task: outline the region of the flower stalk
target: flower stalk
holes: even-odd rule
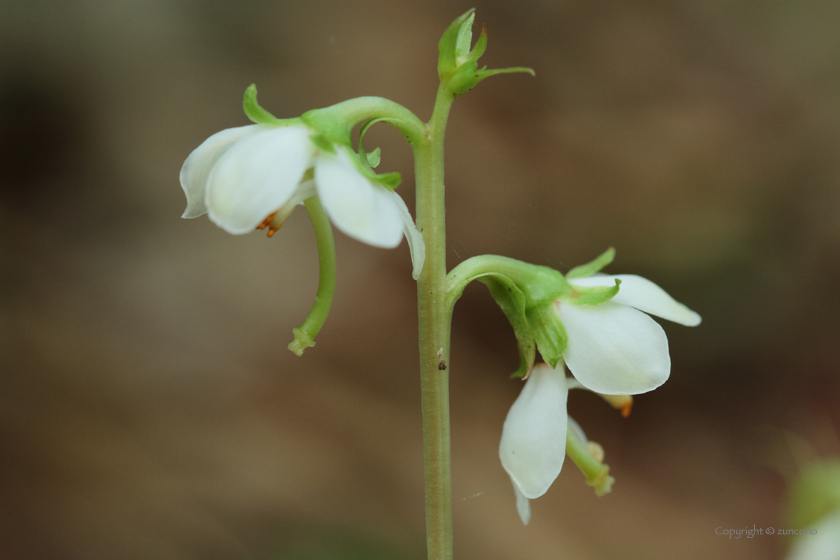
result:
[[[310,217],[315,232],[319,258],[319,281],[315,301],[309,314],[300,327],[293,329],[294,339],[287,347],[298,356],[302,355],[305,349],[315,345],[314,339],[325,322],[332,304],[336,281],[336,263],[334,237],[329,219],[318,197],[314,195],[303,202]]]
[[[449,358],[451,311],[447,304],[444,187],[444,136],[450,108],[454,98],[442,84],[438,91],[432,116],[426,127],[425,137],[419,143],[413,144],[415,158],[417,227],[423,236],[426,248],[426,258],[422,273],[418,279],[418,310],[424,464],[427,542],[427,556],[429,560],[452,560],[451,467],[449,401]]]
[[[352,130],[357,123],[373,118],[393,125],[402,133],[411,145],[416,145],[421,142],[425,132],[425,126],[412,112],[396,102],[380,97],[370,96],[351,99],[325,108],[312,110],[301,116],[302,121],[318,130],[333,142],[344,144],[350,144]]]

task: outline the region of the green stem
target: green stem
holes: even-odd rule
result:
[[[422,143],[426,132],[426,127],[414,113],[396,102],[380,97],[361,97],[348,100],[328,107],[309,111],[301,116],[301,120],[327,136],[331,141],[349,146],[353,127],[359,122],[374,118],[393,125],[403,134],[412,146]]]
[[[415,157],[417,225],[424,238],[426,249],[426,258],[422,273],[418,279],[418,301],[421,389],[421,403],[423,426],[427,550],[428,560],[451,560],[452,555],[451,466],[448,381],[449,377],[449,345],[451,313],[446,304],[446,266],[444,184],[444,137],[449,111],[454,98],[442,85],[438,91],[434,110],[421,142],[413,143]]]
[[[587,443],[578,438],[578,437],[572,429],[568,429],[566,441],[566,453],[572,460],[585,476],[587,484],[591,486],[595,489],[597,495],[600,496],[610,492],[614,480],[609,474],[609,467],[605,464],[601,462],[592,455],[587,447]]]
[[[499,276],[507,278],[526,294],[532,303],[541,300],[547,303],[556,299],[557,294],[570,290],[562,274],[557,271],[547,267],[527,263],[511,258],[494,255],[479,255],[468,259],[456,266],[447,276],[447,297],[448,305],[451,309],[462,294],[467,285],[471,282],[484,276]]]
[[[319,257],[319,282],[314,304],[309,314],[301,326],[293,329],[294,339],[288,346],[290,350],[300,357],[307,348],[315,345],[314,339],[321,329],[328,315],[334,295],[336,279],[336,261],[334,240],[330,221],[317,195],[304,200],[304,204],[308,212],[315,231]]]

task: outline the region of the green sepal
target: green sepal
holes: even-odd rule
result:
[[[820,519],[834,511],[840,510],[840,460],[814,462],[805,467],[790,492],[788,515],[791,526],[800,527],[813,527]]]
[[[369,153],[365,152],[363,145],[363,139],[368,129],[374,124],[389,120],[382,118],[370,119],[364,123],[360,128],[358,144],[359,155],[363,163],[371,169],[375,168],[379,165],[381,158],[381,148],[376,148],[373,152]]]
[[[592,261],[583,265],[577,266],[570,270],[566,275],[566,279],[582,278],[591,276],[610,264],[614,260],[615,254],[615,249],[611,247]]]
[[[472,50],[466,58],[465,61],[477,61],[484,53],[486,49],[487,43],[487,36],[486,29],[482,27],[482,30],[480,36]]]
[[[328,153],[335,153],[335,145],[327,138],[323,135],[317,132],[312,132],[309,137],[310,141],[317,147],[322,150]]]
[[[382,174],[378,174],[373,171],[372,166],[366,166],[362,161],[360,156],[353,159],[359,162],[357,168],[361,174],[371,181],[379,184],[392,191],[399,187],[401,183],[401,174],[398,172],[391,172]],[[377,165],[378,163],[378,155],[377,157]]]
[[[439,48],[438,71],[441,83],[453,76],[458,67],[457,58],[457,51],[463,46],[465,34],[468,36],[467,43],[471,40],[471,28],[475,10],[474,7],[455,19],[443,34],[439,42]],[[468,44],[465,50],[469,50]]]
[[[257,124],[280,124],[282,121],[260,106],[257,100],[257,89],[255,84],[251,84],[245,91],[243,101],[243,109],[247,117],[253,122]]]
[[[401,183],[401,174],[398,172],[391,172],[383,174],[377,174],[373,173],[368,178],[373,181],[392,191],[398,188]]]
[[[360,149],[360,155],[364,152],[364,158],[366,162],[371,168],[371,169],[375,169],[380,164],[381,158],[381,148],[376,147],[373,152],[367,153]]]
[[[344,121],[333,114],[335,105],[324,109],[316,109],[308,111],[299,118],[312,129],[317,131],[318,134],[332,144],[351,145],[351,132],[353,124]]]
[[[396,189],[401,183],[401,174],[398,172],[392,172],[381,174],[376,174],[366,160],[367,154],[363,156],[352,151],[351,149],[344,147],[348,153],[357,170],[364,176],[371,181],[379,184],[392,191]]]
[[[488,275],[478,279],[487,286],[492,296],[507,318],[513,328],[517,340],[520,358],[520,366],[511,376],[511,378],[519,378],[526,377],[534,367],[536,351],[535,339],[526,316],[526,299],[523,293],[510,278],[503,275]]]
[[[456,42],[455,53],[456,64],[466,59],[470,54],[470,50],[472,39],[472,27],[474,20],[475,14],[473,10],[464,22],[460,25]]]
[[[566,350],[568,339],[566,330],[553,303],[530,309],[527,314],[527,318],[535,337],[536,343],[542,357],[552,368],[556,367]]]
[[[621,281],[620,279],[615,279],[615,286],[601,286],[591,287],[571,286],[571,291],[559,298],[563,301],[577,305],[596,305],[608,302],[619,292]]]

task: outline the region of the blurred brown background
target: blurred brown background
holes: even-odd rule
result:
[[[360,95],[388,96],[428,119],[436,85],[436,42],[448,23],[472,4],[403,1],[323,2],[200,0],[0,0],[0,559],[415,559],[425,557],[415,298],[407,246],[385,252],[338,235],[339,285],[333,311],[314,348],[298,359],[284,348],[311,305],[317,281],[317,254],[307,215],[299,210],[277,236],[229,236],[204,218],[185,222],[178,172],[185,157],[212,132],[247,123],[240,102],[245,87],[256,81],[264,107],[284,118]],[[453,459],[456,556],[461,559],[780,559],[788,543],[781,537],[726,540],[715,528],[784,527],[785,487],[797,461],[840,453],[840,333],[837,279],[840,275],[840,3],[815,0],[596,1],[477,1],[477,26],[488,26],[488,66],[531,65],[538,74],[494,77],[455,103],[446,142],[450,265],[488,251],[566,270],[615,245],[619,256],[608,271],[644,274],[704,316],[697,330],[666,324],[672,349],[673,377],[662,389],[640,397],[627,421],[592,395],[573,391],[570,412],[603,447],[617,481],[612,494],[598,500],[571,463],[545,497],[534,502],[531,526],[519,524],[510,483],[496,456],[502,422],[521,385],[506,378],[518,363],[513,334],[483,286],[470,287],[455,312],[452,359]],[[413,209],[412,155],[395,130],[373,129],[365,145],[384,147],[383,169],[403,172],[402,194]]]

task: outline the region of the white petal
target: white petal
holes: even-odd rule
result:
[[[208,211],[205,203],[205,194],[208,178],[212,168],[218,160],[235,142],[254,130],[255,125],[225,129],[211,136],[192,152],[185,161],[180,172],[180,182],[187,199],[187,207],[182,218],[194,218],[202,215]]]
[[[515,494],[517,511],[524,525],[528,524],[531,517],[531,513],[529,499],[522,494],[516,483],[512,479],[514,492]]]
[[[816,533],[798,535],[793,542],[788,560],[840,560],[840,511],[823,517],[816,525],[809,527],[796,527],[797,530],[808,529],[816,531]]]
[[[568,393],[564,369],[562,365],[555,370],[542,363],[534,368],[521,393],[511,408],[504,423],[499,452],[502,465],[524,497],[533,499],[543,495],[559,474],[565,457],[567,422],[566,402]]]
[[[266,217],[288,201],[295,191],[306,169],[310,166],[315,147],[308,141],[309,129],[301,126],[279,127],[268,125],[256,125],[255,131],[239,141],[220,157],[209,176],[206,202],[210,219],[227,231],[234,234],[243,234],[254,230]]]
[[[302,204],[307,199],[317,194],[315,186],[314,180],[310,180],[302,182],[298,185],[289,200],[284,203],[278,210],[270,225],[279,228],[289,217],[297,205]]]
[[[611,301],[633,307],[650,314],[687,326],[696,326],[700,324],[701,316],[675,300],[660,287],[653,282],[637,275],[596,275],[584,278],[572,279],[570,284],[584,287],[599,286],[615,286],[615,279],[621,279],[621,284],[618,293]]]
[[[327,213],[336,227],[347,235],[365,243],[378,247],[391,248],[398,246],[403,236],[403,227],[399,209],[390,191],[384,187],[370,181],[358,171],[347,153],[338,147],[335,154],[323,153],[317,158],[315,165],[315,179],[319,196]]]
[[[403,199],[397,193],[392,192],[396,205],[399,209],[400,217],[403,223],[404,233],[409,245],[413,266],[413,270],[412,275],[414,280],[417,280],[421,274],[425,259],[425,243],[422,234],[417,228]]]
[[[670,373],[670,360],[666,335],[658,323],[642,312],[630,307],[611,302],[593,306],[577,305],[566,303],[555,303],[568,335],[568,343],[564,358],[574,377],[590,390],[605,394],[640,394],[654,389],[666,381]]]

